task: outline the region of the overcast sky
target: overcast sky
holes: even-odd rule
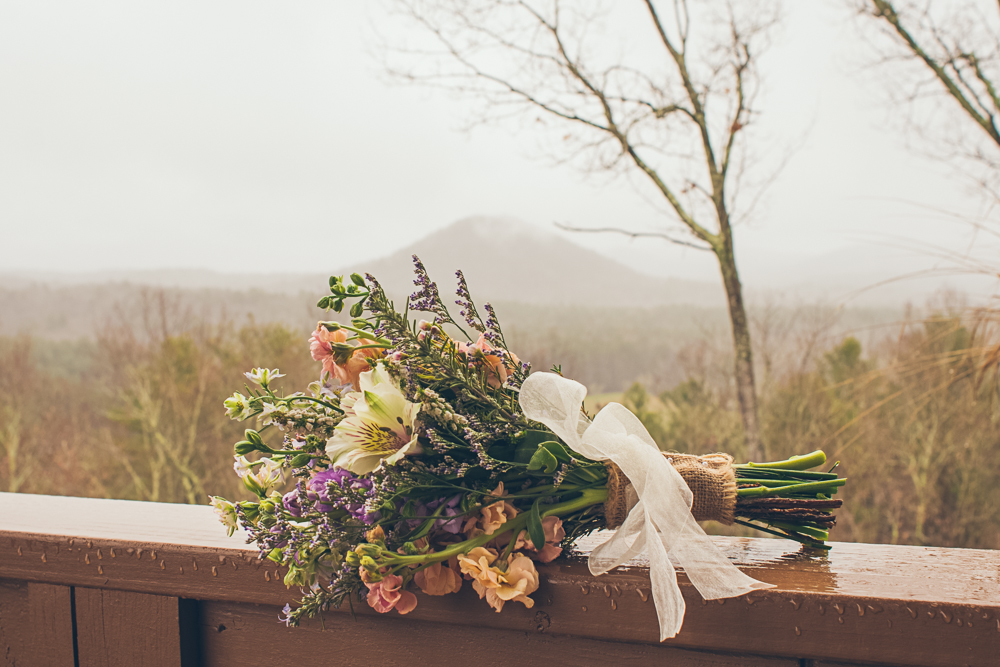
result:
[[[293,2],[175,0],[171,2],[0,0],[0,270],[66,271],[199,267],[228,272],[322,271],[389,252],[467,215],[504,215],[547,226],[559,220],[582,226],[656,226],[663,218],[624,180],[590,179],[538,159],[536,137],[502,126],[459,132],[469,107],[444,93],[392,84],[381,71],[372,27],[382,16],[378,3],[341,0]],[[878,74],[863,69],[870,53],[838,2],[788,2],[785,25],[763,66],[768,91],[760,108],[763,129],[787,144],[801,144],[755,217],[737,230],[738,258],[749,283],[788,281],[824,262],[855,271],[854,262],[894,253],[907,243],[962,247],[966,229],[929,209],[973,211],[968,189],[942,167],[909,152],[879,90]],[[575,240],[653,273],[715,280],[712,257],[654,242],[632,243],[620,238],[579,236]],[[860,258],[854,250],[863,243],[879,250]]]

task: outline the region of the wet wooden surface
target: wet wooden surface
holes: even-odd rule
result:
[[[0,579],[117,591],[205,601],[188,621],[198,624],[206,664],[230,664],[224,656],[241,655],[236,638],[256,636],[295,647],[301,656],[345,633],[361,641],[389,642],[390,628],[423,638],[457,633],[484,643],[495,656],[501,645],[481,634],[487,630],[523,646],[571,659],[577,647],[594,641],[593,651],[620,650],[623,663],[654,655],[682,664],[752,664],[732,654],[754,655],[772,665],[812,659],[815,665],[860,664],[949,666],[1000,665],[1000,553],[991,551],[835,543],[829,555],[809,553],[784,540],[714,537],[716,544],[745,572],[777,587],[724,601],[704,602],[683,575],[679,577],[688,607],[681,635],[661,646],[657,642],[657,622],[649,591],[649,576],[640,560],[601,577],[590,576],[582,553],[539,567],[542,579],[533,610],[511,604],[496,615],[468,586],[457,595],[436,598],[420,595],[420,606],[410,615],[377,617],[365,604],[356,605],[357,622],[347,613],[330,612],[326,622],[339,630],[325,635],[316,625],[292,631],[276,623],[279,608],[297,596],[280,582],[283,573],[271,563],[261,562],[240,536],[228,538],[209,507],[0,494]],[[579,545],[584,551],[604,538],[597,534]],[[355,664],[345,655],[343,664]]]

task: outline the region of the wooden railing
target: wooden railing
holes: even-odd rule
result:
[[[1000,665],[1000,552],[838,543],[827,556],[803,553],[795,543],[770,539],[714,538],[726,555],[748,573],[777,587],[730,600],[705,602],[680,574],[688,612],[677,638],[660,645],[647,571],[639,561],[600,577],[589,575],[583,555],[574,555],[540,567],[542,579],[532,610],[512,603],[497,615],[467,586],[459,594],[440,597],[419,596],[419,607],[408,616],[376,614],[364,604],[327,613],[324,619],[291,629],[277,622],[280,608],[297,595],[281,583],[283,573],[236,537],[228,538],[208,507],[10,494],[0,494],[0,665],[85,666],[426,665],[570,665],[825,666],[859,664],[922,666]]]

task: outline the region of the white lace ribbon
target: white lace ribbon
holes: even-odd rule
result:
[[[526,416],[547,426],[575,451],[593,460],[614,462],[629,479],[639,498],[621,527],[605,542],[592,551],[588,561],[592,574],[600,575],[634,558],[645,550],[649,559],[652,593],[659,620],[661,641],[676,636],[683,623],[685,604],[669,554],[683,567],[690,581],[706,600],[736,597],[752,590],[774,587],[745,575],[722,555],[695,520],[690,511],[693,496],[682,477],[664,457],[638,418],[621,404],[611,403],[599,412],[591,423],[580,410],[587,391],[583,385],[555,374],[541,372],[530,375],[521,385],[519,401]]]

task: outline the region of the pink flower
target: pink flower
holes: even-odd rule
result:
[[[521,532],[515,545],[515,549],[522,549],[529,552],[528,555],[543,563],[551,562],[561,554],[561,549],[559,545],[565,537],[565,532],[561,519],[554,516],[544,517],[542,522],[545,538],[545,546],[540,550],[536,550],[525,530]]]
[[[512,353],[505,364],[503,357],[498,354],[492,354],[496,349],[486,338],[482,333],[475,344],[462,343],[457,346],[458,351],[469,356],[472,363],[482,364],[487,372],[487,381],[491,387],[497,388],[505,384],[509,376],[520,362],[517,356]]]
[[[461,589],[462,583],[461,576],[453,569],[442,563],[435,563],[417,572],[414,576],[414,582],[423,592],[429,595],[439,596],[457,592]]]
[[[369,590],[367,600],[370,606],[380,613],[387,613],[395,608],[401,614],[406,614],[413,610],[417,604],[416,596],[410,592],[400,589],[403,579],[397,575],[386,575],[378,583],[365,583]]]
[[[336,360],[337,356],[332,347],[332,343],[347,343],[348,333],[343,329],[332,331],[327,330],[325,326],[319,324],[309,340],[311,357],[315,360],[323,362],[323,370],[338,380],[342,384],[351,384],[356,391],[359,386],[359,377],[361,373],[371,369],[368,359],[377,359],[384,353],[382,349],[374,348],[360,349],[353,352],[341,366]],[[371,345],[375,341],[359,338],[358,345]]]

